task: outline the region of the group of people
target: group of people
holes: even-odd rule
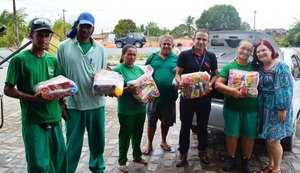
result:
[[[174,40],[170,35],[165,35],[160,38],[160,51],[152,54],[147,58],[145,65],[151,65],[154,70],[153,77],[160,93],[158,98],[149,97],[147,105],[139,102],[133,96],[137,91],[137,87],[127,82],[137,79],[144,74],[143,69],[134,63],[138,55],[136,47],[129,45],[123,46],[120,62],[113,70],[123,76],[124,80],[123,95],[118,98],[118,106],[117,111],[120,127],[118,136],[119,140],[119,171],[124,172],[129,172],[127,165],[127,154],[131,140],[133,162],[146,165],[148,161],[141,157],[152,153],[157,121],[161,120],[161,137],[160,146],[165,151],[173,150],[167,141],[168,129],[176,123],[176,101],[178,97],[178,91],[172,84],[174,78],[181,91],[188,86],[182,82],[182,75],[195,72],[207,72],[211,77],[206,87],[208,94],[214,88],[225,95],[223,112],[225,123],[226,142],[228,157],[223,167],[223,171],[231,171],[236,163],[236,152],[239,136],[242,136],[243,154],[243,172],[251,172],[249,161],[251,156],[255,138],[259,135],[266,140],[269,157],[269,164],[259,171],[263,173],[280,172],[280,165],[282,154],[281,139],[294,133],[292,113],[292,98],[293,84],[288,66],[278,60],[278,54],[269,42],[262,40],[254,45],[251,41],[242,40],[237,48],[237,58],[224,67],[219,74],[217,60],[215,54],[206,50],[209,41],[209,32],[201,29],[196,32],[193,39],[193,48],[182,51],[177,55],[172,51],[174,47]],[[70,38],[61,43],[58,48],[57,59],[47,52],[52,32],[50,20],[42,18],[37,18],[31,21],[29,36],[32,41],[31,49],[15,55],[10,62],[7,74],[4,91],[7,96],[20,99],[22,123],[22,133],[25,149],[28,172],[62,172],[74,173],[80,159],[85,129],[87,129],[90,154],[89,167],[91,172],[101,173],[106,169],[103,156],[105,143],[105,104],[103,96],[94,96],[92,90],[93,78],[97,70],[106,69],[107,65],[103,46],[95,42],[91,37],[94,30],[95,21],[93,15],[86,12],[80,14],[66,37]],[[198,156],[203,164],[210,164],[208,152],[208,134],[207,129],[211,105],[211,95],[207,94],[201,97],[192,99],[186,98],[180,95],[180,118],[181,124],[179,138],[179,155],[176,161],[176,167],[183,167],[187,162],[188,151],[190,146],[190,131],[194,113],[197,117]],[[78,92],[68,98],[50,101],[45,99],[39,94],[33,93],[32,88],[38,83],[52,78],[60,74],[74,81],[78,86]],[[229,70],[236,69],[247,71],[259,71],[260,77],[258,98],[245,98],[238,89],[228,87]],[[147,145],[141,149],[141,142],[146,115],[147,117]],[[64,141],[61,118],[64,118],[66,123],[66,142]],[[252,63],[248,60],[253,51],[254,55]]]

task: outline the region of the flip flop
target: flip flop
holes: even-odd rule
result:
[[[271,173],[272,171],[272,169],[267,166],[263,167],[259,172],[260,173]]]
[[[148,149],[143,149],[142,154],[145,155],[150,155],[153,149],[152,148],[150,149],[146,150]]]
[[[167,144],[162,144],[160,145],[163,150],[166,151],[171,151],[171,146]]]
[[[140,164],[147,165],[148,163],[149,162],[144,159],[140,160],[133,160],[134,163],[139,163]]]

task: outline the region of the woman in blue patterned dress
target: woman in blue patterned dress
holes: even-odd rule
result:
[[[266,139],[266,145],[268,153],[269,162],[268,165],[260,170],[261,173],[281,173],[281,160],[283,151],[280,140],[288,136],[290,136],[294,133],[293,122],[293,109],[292,105],[293,89],[293,83],[291,74],[288,66],[282,61],[278,60],[278,54],[267,40],[261,40],[255,45],[254,52],[254,60],[253,62],[259,66],[260,79],[259,84],[259,95],[258,99],[259,105],[259,133],[262,138]]]

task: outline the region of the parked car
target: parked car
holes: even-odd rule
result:
[[[139,32],[129,32],[131,33],[127,33],[126,37],[118,38],[115,39],[115,43],[117,48],[122,48],[124,45],[129,44],[136,46],[138,48],[144,47],[143,46],[146,42],[146,38],[143,33]]]
[[[266,34],[253,32],[238,32],[234,31],[230,32],[225,32],[220,31],[216,32],[210,32],[210,37],[211,43],[207,46],[207,50],[214,52],[216,54],[218,62],[218,68],[220,69],[226,64],[232,61],[236,56],[236,48],[239,42],[244,39],[249,40],[255,43],[262,39],[265,39],[269,41],[279,53],[279,58],[287,64],[290,68],[294,81],[294,85],[293,102],[295,125],[295,131],[296,129],[296,125],[299,118],[300,110],[300,61],[299,57],[296,52],[290,49],[280,49],[276,43],[273,38]],[[220,130],[224,130],[223,107],[223,95],[214,90],[213,90],[212,94],[212,98],[211,111],[209,119],[209,127],[214,128]],[[293,148],[295,135],[282,139],[281,143],[285,151],[289,151]],[[196,121],[194,115],[193,126],[192,130],[195,131],[197,127],[196,126]]]

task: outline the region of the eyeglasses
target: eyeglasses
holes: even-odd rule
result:
[[[50,20],[43,18],[38,18],[34,20],[33,23],[34,24],[42,24],[51,26],[51,24]]]

